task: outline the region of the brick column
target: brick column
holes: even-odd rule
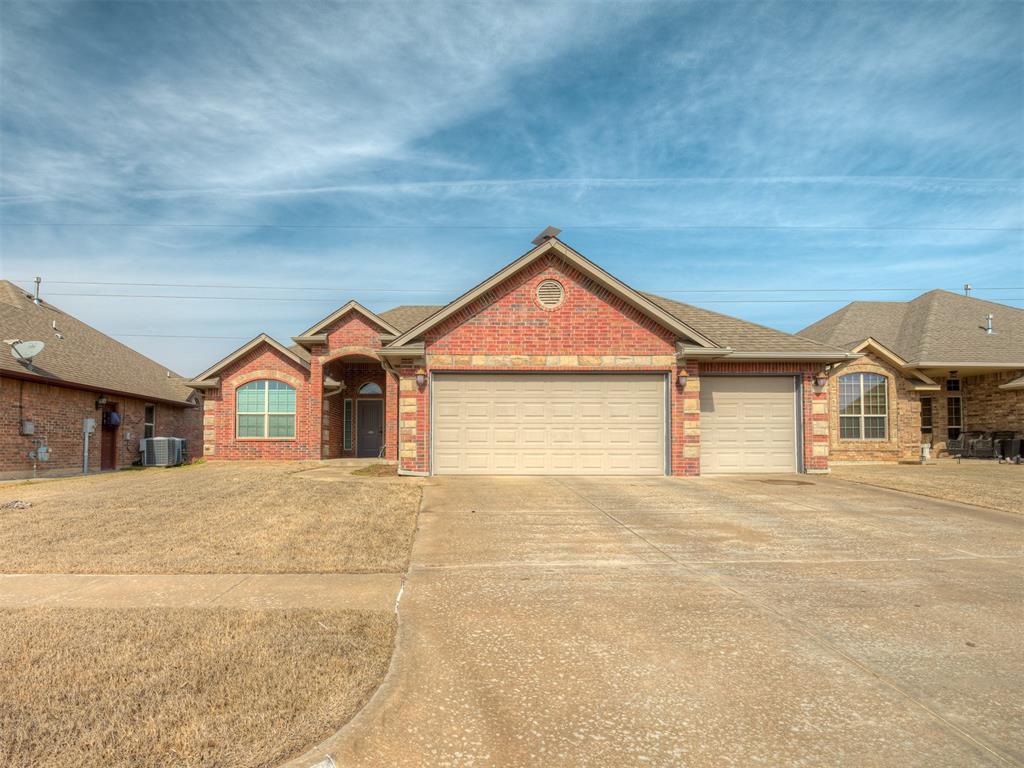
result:
[[[679,476],[698,476],[700,472],[700,371],[699,362],[687,361],[684,366],[677,366],[672,373],[672,407],[673,411],[672,430],[672,474]],[[685,388],[681,388],[678,383],[678,375],[685,368],[688,378]]]
[[[828,385],[818,388],[814,383],[814,374],[804,373],[802,377],[803,392],[804,444],[804,470],[808,473],[829,473],[829,392]]]
[[[398,378],[389,371],[385,370],[384,407],[385,431],[385,460],[396,461],[398,457],[399,411],[399,393]]]
[[[311,351],[310,362],[310,376],[307,394],[307,416],[305,432],[300,438],[310,459],[320,459],[323,455],[322,447],[323,433],[325,427],[323,409],[323,367],[320,356],[328,353],[325,346],[314,346]]]

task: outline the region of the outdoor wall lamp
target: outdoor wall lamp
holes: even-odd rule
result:
[[[685,388],[687,382],[689,377],[688,372],[684,369],[680,369],[677,378],[677,382],[680,388]]]
[[[421,388],[425,386],[426,382],[426,378],[427,374],[425,369],[421,367],[422,368],[417,369],[415,374],[415,378],[417,386]]]
[[[816,373],[813,380],[815,385],[819,388],[824,388],[828,380],[826,372],[822,372]]]
[[[101,394],[95,403],[95,409],[100,410],[103,406],[107,404],[108,401],[106,395]]]

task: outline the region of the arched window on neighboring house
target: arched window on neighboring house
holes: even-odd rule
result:
[[[259,380],[246,383],[236,389],[236,437],[241,438],[290,439],[295,437],[296,392],[294,388],[283,382],[272,380]]]
[[[888,415],[887,400],[888,394],[886,377],[879,374],[869,373],[853,373],[839,377],[839,414],[840,440],[883,440],[887,438],[887,427]]]
[[[376,383],[370,382],[361,386],[358,391],[358,395],[382,395],[382,388]]]

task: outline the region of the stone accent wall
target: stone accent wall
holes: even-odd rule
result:
[[[829,419],[831,458],[833,463],[918,461],[920,455],[921,434],[920,395],[941,395],[939,392],[920,393],[913,388],[914,382],[899,369],[878,356],[868,353],[864,357],[840,365],[829,372]],[[839,377],[853,373],[874,373],[886,377],[888,406],[887,437],[881,440],[853,439],[841,439],[839,427]],[[945,418],[945,399],[936,397],[933,401],[934,417],[941,406],[943,422]]]
[[[319,362],[314,355],[311,366],[316,372],[309,371],[267,344],[261,344],[221,373],[221,384],[219,389],[207,391],[204,418],[204,455],[210,460],[251,459],[319,459],[321,455],[322,425],[322,374]],[[270,379],[285,382],[296,389],[296,432],[294,438],[238,439],[235,435],[235,393],[238,387],[248,382],[261,379]]]
[[[963,417],[965,430],[999,431],[1010,430],[1024,433],[1024,389],[1000,390],[999,386],[1023,375],[1024,370],[1019,370],[965,377],[962,379]]]
[[[32,462],[26,455],[37,446],[35,442],[44,438],[50,449],[50,461],[37,464],[39,476],[57,476],[81,473],[83,464],[84,442],[82,423],[85,418],[96,418],[96,430],[90,437],[89,464],[91,473],[100,471],[101,429],[101,412],[94,407],[100,393],[0,376],[0,480],[32,476]],[[144,436],[145,408],[147,400],[107,394],[108,402],[116,405],[123,422],[117,430],[116,464],[118,468],[129,466],[140,458],[139,443]],[[198,407],[178,407],[156,402],[155,424],[156,436],[181,437],[187,439],[191,457],[196,458],[202,455],[202,409]],[[36,429],[35,436],[20,435],[20,423],[22,419],[34,421]]]

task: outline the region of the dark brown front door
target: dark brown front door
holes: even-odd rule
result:
[[[359,399],[357,403],[357,414],[356,423],[358,432],[356,457],[378,457],[383,443],[383,400],[377,399]]]
[[[104,405],[101,432],[101,462],[100,466],[102,470],[112,470],[117,468],[117,443],[118,427],[107,424],[109,418],[108,414],[117,412],[117,405],[108,403]]]

